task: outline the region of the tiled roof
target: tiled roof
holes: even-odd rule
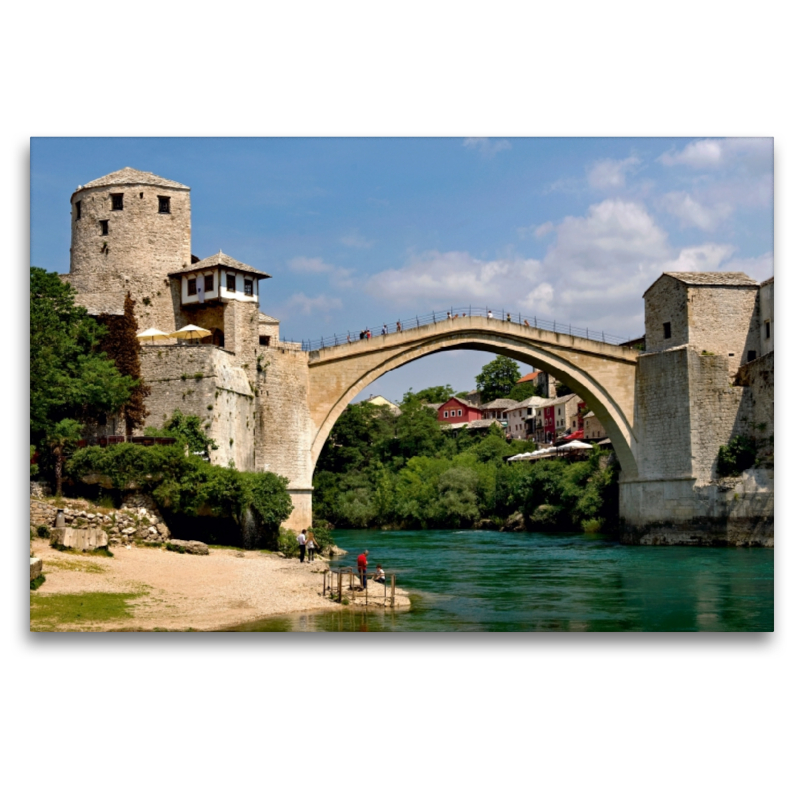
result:
[[[189,190],[189,187],[174,181],[162,178],[152,173],[141,171],[128,167],[119,170],[94,180],[78,188],[78,190],[106,186],[129,185],[152,185],[166,188],[183,189]]]
[[[547,400],[546,402],[536,408],[552,407],[561,404],[570,400],[573,398],[578,398],[577,394],[573,393],[568,395]]]
[[[758,282],[741,272],[666,272],[664,274],[689,285],[728,286],[735,286],[748,285],[757,286]]]
[[[457,402],[463,405],[463,406],[477,410],[481,410],[481,407],[470,402],[462,398],[455,397],[451,397],[446,403],[455,400]],[[444,402],[443,404],[439,404],[439,408],[445,404]]]
[[[498,398],[480,406],[481,410],[506,409],[517,404],[518,401],[508,398]]]
[[[763,286],[770,284],[774,282],[774,276],[772,276],[761,283],[760,285]]]
[[[265,314],[263,312],[259,312],[259,322],[263,322],[273,324],[279,323],[278,319]]]
[[[233,269],[243,272],[256,275],[263,278],[272,278],[269,274],[238,261],[225,254],[220,251],[219,253],[187,266],[181,270],[171,273],[170,276],[193,273],[191,272],[200,271],[220,266]]]
[[[510,412],[521,409],[534,408],[538,408],[543,406],[547,403],[547,399],[536,396],[531,396],[513,406],[508,408],[507,411]]]
[[[516,383],[519,384],[536,380],[541,371],[535,370],[521,377]]]

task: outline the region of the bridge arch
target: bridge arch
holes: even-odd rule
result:
[[[479,350],[507,356],[545,371],[578,393],[602,423],[613,445],[625,476],[631,478],[637,475],[633,426],[634,389],[637,354],[630,349],[569,335],[525,327],[512,322],[474,317],[467,317],[430,324],[411,330],[354,342],[309,353],[309,407],[312,425],[311,473],[335,422],[354,398],[370,384],[386,373],[434,353],[459,349]]]

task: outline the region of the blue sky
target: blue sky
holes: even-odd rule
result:
[[[127,165],[187,184],[192,188],[192,251],[201,258],[221,250],[274,276],[262,284],[261,310],[280,319],[282,334],[296,340],[343,333],[453,306],[489,306],[627,336],[640,335],[643,329],[641,294],[661,272],[679,270],[741,270],[761,281],[773,273],[773,140],[769,139],[581,138],[35,138],[31,140],[31,264],[63,273],[69,269],[69,197],[77,186]],[[398,400],[407,389],[448,382],[456,389],[473,388],[475,376],[491,355],[459,352],[432,356],[384,376],[365,391]]]

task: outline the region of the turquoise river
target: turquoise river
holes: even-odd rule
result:
[[[341,530],[334,532],[336,543],[349,552],[333,565],[354,566],[357,553],[369,548],[369,570],[380,562],[388,574],[395,573],[398,585],[412,593],[412,610],[404,612],[352,610],[348,608],[284,617],[274,617],[234,629],[252,631],[713,631],[773,631],[774,550],[761,549],[625,546],[603,536],[578,534],[501,533],[494,531],[403,531]]]

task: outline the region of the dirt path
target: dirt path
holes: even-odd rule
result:
[[[212,630],[235,625],[272,615],[336,608],[337,604],[322,596],[322,574],[328,563],[320,560],[310,564],[284,558],[278,554],[213,548],[208,556],[181,554],[150,547],[114,548],[114,558],[60,552],[51,548],[46,540],[36,540],[30,544],[35,555],[43,559],[46,581],[35,593],[40,596],[88,592],[143,593],[128,603],[133,617],[94,625],[70,626],[71,630],[118,630],[123,629]],[[398,589],[397,608],[409,607],[406,593]]]

